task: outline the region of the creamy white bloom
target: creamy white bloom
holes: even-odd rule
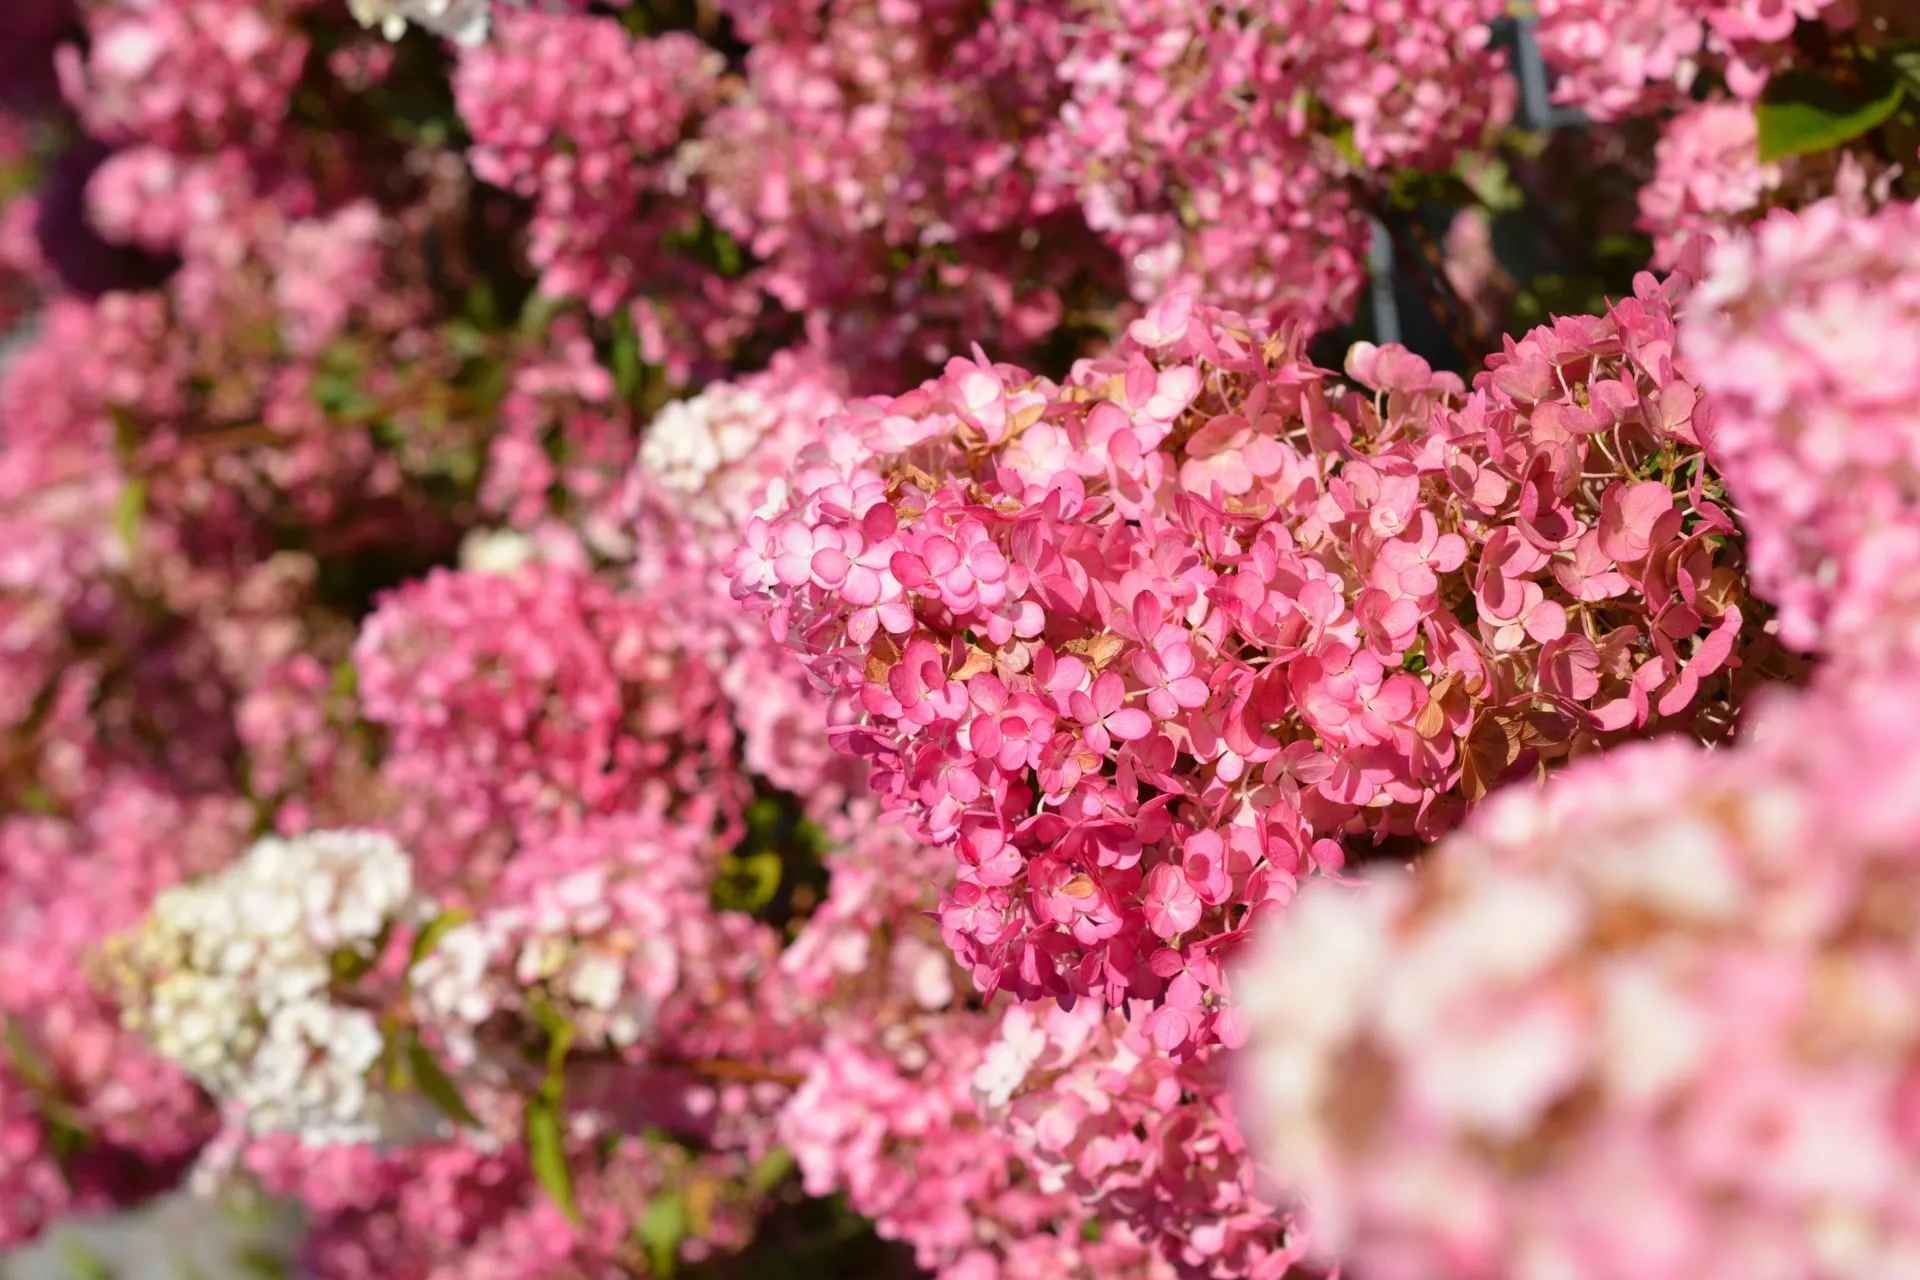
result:
[[[777,424],[773,411],[756,392],[719,382],[692,397],[667,404],[656,415],[643,438],[640,463],[665,486],[682,493],[695,493],[705,488],[717,470],[746,458],[764,434]]]
[[[425,905],[415,896],[410,858],[388,837],[377,833],[347,830],[260,840],[222,874],[163,892],[124,955],[132,967],[134,995],[126,1019],[256,1132],[291,1131],[312,1143],[358,1143],[416,1133],[430,1121],[417,1100],[391,1097],[369,1086],[367,1078],[386,1048],[379,1021],[371,1011],[336,1004],[332,987],[337,966],[372,963],[393,926],[419,918]]]
[[[474,47],[486,39],[490,24],[490,0],[348,0],[348,9],[363,27],[379,27],[388,40],[398,40],[411,24],[420,26],[465,47]]]
[[[536,550],[533,540],[523,533],[510,529],[485,530],[476,528],[464,536],[459,549],[459,565],[464,571],[501,576],[514,576],[534,559]]]

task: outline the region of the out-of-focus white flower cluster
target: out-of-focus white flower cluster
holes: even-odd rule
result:
[[[767,369],[734,382],[710,382],[698,395],[666,404],[648,424],[641,444],[635,477],[650,505],[697,529],[743,529],[753,517],[770,515],[785,503],[793,458],[802,446],[819,438],[819,423],[844,409],[846,403],[830,374],[811,358],[783,354]]]
[[[717,474],[749,457],[765,435],[780,424],[773,407],[751,389],[726,383],[715,383],[691,398],[670,402],[657,413],[642,442],[640,464],[661,486],[687,499],[708,490]],[[710,514],[702,509],[691,514]]]
[[[530,1012],[512,1007],[536,994],[571,1025],[577,1046],[627,1049],[637,1043],[651,1024],[659,999],[672,991],[677,977],[677,954],[662,931],[632,929],[622,917],[605,868],[589,867],[538,887],[529,903],[498,910],[449,930],[412,970],[414,1009],[421,1023],[438,1029],[450,1061],[463,1068],[473,1066],[483,1053],[474,1033],[498,1011]]]
[[[292,1131],[314,1145],[394,1139],[431,1123],[431,1114],[409,1101],[385,1095],[368,1079],[386,1047],[377,1014],[338,1000],[335,987],[344,977],[373,967],[394,925],[417,920],[427,908],[414,892],[410,858],[389,837],[363,830],[321,831],[293,839],[263,838],[222,874],[161,893],[148,917],[117,953],[128,989],[125,1020],[257,1132]]]
[[[474,47],[485,39],[490,26],[490,0],[348,0],[348,7],[358,22],[367,29],[378,25],[388,40],[399,40],[410,24],[420,26],[465,47]]]

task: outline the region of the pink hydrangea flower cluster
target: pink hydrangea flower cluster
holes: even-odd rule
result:
[[[456,82],[479,176],[537,200],[531,255],[550,293],[579,295],[601,313],[630,304],[648,358],[683,378],[701,350],[732,346],[769,301],[871,386],[950,357],[966,335],[992,327],[1013,350],[1035,348],[1073,314],[1111,309],[1119,285],[1144,302],[1175,283],[1248,311],[1320,324],[1346,314],[1365,275],[1366,218],[1354,188],[1402,168],[1441,169],[1509,116],[1514,91],[1488,41],[1496,10],[1479,0],[1433,0],[1381,9],[1360,0],[1291,3],[1231,18],[1186,4],[1103,6],[1070,15],[1049,2],[1008,5],[985,12],[944,1],[730,8],[747,48],[739,78],[721,77],[718,54],[682,32],[634,38],[614,19],[567,13],[506,13],[488,41],[462,56]],[[663,247],[674,236],[704,237],[704,224],[725,237],[725,252],[701,268]],[[1283,104],[1278,112],[1250,111],[1253,100]]]
[[[575,1028],[575,1045],[587,1052],[645,1051],[686,1058],[720,1055],[741,1030],[724,1026],[729,1006],[751,1005],[753,979],[771,969],[776,944],[766,928],[740,912],[714,914],[707,898],[720,855],[701,828],[647,817],[607,819],[522,850],[492,887],[472,920],[452,927],[412,968],[413,1008],[423,1028],[445,1042],[455,1063],[511,1084],[519,1046],[496,1037],[537,1023],[537,1008],[562,1015]]]
[[[1343,393],[1282,339],[1178,297],[1150,311],[1112,356],[1080,362],[1064,386],[976,358],[903,397],[855,402],[802,457],[786,511],[753,521],[734,563],[734,593],[769,612],[776,632],[859,711],[838,739],[875,766],[875,786],[918,837],[954,848],[959,876],[941,905],[944,930],[981,989],[1122,1007],[1161,1048],[1186,1052],[1239,1037],[1215,956],[1264,906],[1286,903],[1302,879],[1389,835],[1433,836],[1496,783],[1657,724],[1720,737],[1752,654],[1766,647],[1738,571],[1738,536],[1701,454],[1694,389],[1675,362],[1671,291],[1648,280],[1606,318],[1566,319],[1510,345],[1470,393],[1402,349],[1356,347],[1348,366],[1375,394]]]
[[[1346,313],[1365,277],[1367,226],[1353,195],[1349,162],[1328,140],[1343,124],[1350,127],[1351,149],[1369,170],[1391,171],[1404,166],[1444,169],[1459,150],[1510,115],[1514,90],[1488,40],[1498,6],[1470,0],[1379,6],[1359,0],[1290,2],[1213,11],[1182,3],[1100,4],[1080,19],[1059,71],[1072,91],[1044,145],[1046,182],[1067,190],[1127,263],[1135,295],[1145,301],[1176,288],[1259,318],[1278,317],[1319,326]]]
[[[57,63],[63,89],[93,134],[116,141],[143,140],[177,150],[210,149],[230,143],[261,145],[271,140],[281,126],[308,53],[308,39],[293,28],[293,21],[313,0],[274,0],[266,5],[245,0],[193,0],[187,3],[152,4],[139,0],[88,0],[80,6],[90,36],[86,53],[65,45]]]
[[[122,1030],[119,1009],[93,980],[96,948],[137,919],[158,889],[230,857],[243,834],[244,810],[220,797],[191,801],[136,775],[99,776],[86,822],[72,824],[51,816],[17,813],[0,823],[0,1028],[0,1189],[0,1245],[32,1237],[63,1209],[104,1208],[154,1175],[182,1166],[215,1129],[213,1112],[183,1073],[143,1048],[137,1037]]]
[[[559,829],[593,814],[694,809],[708,820],[737,818],[745,800],[732,764],[737,745],[712,665],[682,648],[665,604],[622,593],[580,572],[532,564],[513,574],[435,572],[386,601],[363,627],[354,652],[363,714],[390,735],[381,776],[404,806],[397,820],[415,854],[438,876],[468,869],[485,876],[489,844],[500,848],[518,832]]]
[[[0,1248],[9,1248],[33,1239],[50,1223],[74,1207],[74,1194],[50,1148],[43,1118],[45,1102],[13,1070],[0,1070],[0,1194],[4,1194],[7,1212],[0,1216]]]
[[[874,1033],[843,1032],[824,1042],[817,1064],[783,1115],[782,1138],[797,1157],[809,1190],[820,1195],[845,1187],[854,1206],[875,1220],[881,1236],[911,1244],[920,1267],[955,1280],[982,1277],[1162,1276],[1170,1273],[1125,1230],[1108,1230],[1093,1242],[1082,1239],[1083,1208],[1057,1186],[1044,1186],[1003,1137],[981,1120],[970,1089],[972,1066],[980,1057],[992,1020],[966,1013],[930,1018],[925,1014]]]
[[[582,296],[596,313],[606,314],[628,299],[646,276],[679,269],[659,243],[685,214],[670,198],[686,179],[678,148],[713,102],[724,61],[716,51],[684,32],[636,40],[616,19],[575,14],[515,11],[502,14],[491,42],[462,56],[453,82],[461,116],[475,139],[468,158],[479,178],[537,200],[528,253],[548,292]]]
[[[846,407],[832,364],[815,351],[803,350],[778,352],[766,369],[736,380],[710,383],[695,396],[669,403],[648,423],[640,448],[639,464],[631,473],[638,491],[627,496],[640,525],[661,530],[663,540],[690,527],[702,533],[696,549],[730,548],[753,517],[767,514],[785,499],[789,462],[816,436],[818,423]]]
[[[1757,97],[1799,21],[1821,19],[1844,27],[1855,15],[1857,6],[1835,0],[1539,0],[1537,7],[1540,48],[1559,74],[1555,97],[1605,121],[1683,100],[1709,63],[1719,68],[1731,92],[1747,102]]]
[[[1657,146],[1655,179],[1639,193],[1641,227],[1654,235],[1656,261],[1669,268],[1679,261],[1684,246],[1756,211],[1786,182],[1785,165],[1760,162],[1756,114],[1749,104],[1723,101],[1704,104],[1677,115],[1667,126]]]
[[[1640,228],[1654,236],[1654,265],[1666,270],[1681,264],[1692,241],[1711,243],[1717,233],[1739,228],[1773,206],[1801,207],[1831,193],[1853,212],[1865,212],[1887,202],[1896,170],[1846,150],[1767,163],[1760,161],[1758,121],[1753,107],[1747,103],[1716,101],[1685,110],[1668,121],[1656,149],[1656,174],[1639,195]]]
[[[1913,650],[1920,632],[1920,517],[1915,497],[1914,395],[1920,388],[1920,209],[1897,203],[1872,216],[1858,216],[1836,200],[1773,215],[1751,233],[1715,247],[1703,287],[1688,306],[1682,347],[1721,406],[1710,441],[1751,535],[1755,588],[1779,604],[1782,635],[1789,643],[1871,662]]]
[[[557,318],[547,336],[546,349],[529,350],[513,370],[488,447],[485,477],[480,494],[481,503],[512,527],[532,533],[560,528],[601,555],[620,555],[630,540],[623,505],[623,482],[631,470],[635,430],[632,412],[620,402],[613,377],[596,359],[591,338],[576,316]]]
[[[1025,1003],[1009,1007],[971,1080],[978,1106],[1030,1167],[1042,1189],[1067,1191],[1101,1219],[1147,1239],[1179,1274],[1278,1280],[1302,1257],[1292,1206],[1278,1199],[1249,1153],[1221,1070],[1230,1059],[1217,1053],[1179,1064],[1122,1019],[1085,1002],[1071,1011]]]
[[[1058,326],[1078,280],[1105,277],[1112,268],[1093,237],[1036,202],[1036,174],[1022,151],[1052,106],[1053,65],[1061,19],[1049,6],[1003,6],[998,12],[945,0],[840,1],[739,19],[758,35],[747,55],[740,90],[708,124],[696,154],[707,214],[762,265],[751,276],[779,306],[803,317],[813,340],[832,346],[843,363],[889,373],[902,362],[939,362],[958,345],[959,335],[992,326],[1012,346],[1030,348]],[[1034,253],[1038,235],[1057,229],[1050,253]]]
[[[1911,927],[1920,903],[1920,828],[1912,715],[1920,688],[1899,678],[1771,702],[1738,747],[1711,753],[1677,741],[1628,746],[1492,803],[1408,877],[1306,895],[1249,960],[1238,987],[1254,1036],[1241,1070],[1257,1139],[1303,1188],[1318,1249],[1382,1280],[1488,1277],[1897,1277],[1920,1265],[1919,1023],[1909,996],[1919,962]]]

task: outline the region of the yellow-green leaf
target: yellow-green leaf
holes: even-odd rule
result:
[[[113,518],[116,532],[130,557],[138,555],[141,531],[147,506],[148,489],[144,479],[131,478],[121,489],[116,501]]]
[[[107,1260],[77,1235],[64,1232],[59,1238],[59,1250],[67,1270],[74,1280],[115,1280],[119,1273]]]
[[[636,1229],[636,1235],[645,1247],[652,1270],[659,1276],[668,1277],[673,1274],[677,1261],[679,1248],[687,1233],[689,1221],[688,1206],[682,1192],[674,1191],[662,1194],[654,1199]]]
[[[436,1060],[431,1051],[415,1036],[408,1045],[408,1060],[413,1080],[420,1092],[454,1123],[471,1128],[479,1128],[479,1122],[465,1102],[457,1086]]]
[[[38,1053],[17,1021],[9,1016],[0,1019],[0,1042],[4,1043],[8,1060],[15,1072],[28,1087],[37,1093],[46,1094],[54,1090],[55,1080],[52,1069]]]
[[[778,891],[782,876],[782,861],[779,853],[769,851],[748,855],[736,855],[727,859],[715,884],[713,897],[716,906],[721,909],[751,913],[757,912],[768,904]]]
[[[342,947],[330,955],[330,967],[333,977],[338,981],[350,984],[358,981],[372,971],[375,966],[377,957]]]
[[[1857,90],[1846,88],[1810,70],[1788,71],[1770,79],[1757,106],[1760,161],[1766,163],[1792,156],[1825,152],[1870,132],[1886,121],[1897,110],[1904,94],[1903,85],[1884,69],[1870,64],[1863,68],[1863,86]]]
[[[463,908],[455,908],[438,914],[422,928],[414,940],[410,954],[409,969],[419,964],[449,932],[473,919],[473,912]]]
[[[557,1099],[563,1080],[562,1074],[566,1057],[577,1034],[576,1029],[569,1019],[536,991],[531,1003],[534,1020],[547,1034],[547,1080],[543,1087]]]
[[[768,1193],[785,1180],[795,1167],[794,1157],[783,1147],[775,1147],[766,1153],[750,1172],[747,1183],[750,1193],[757,1196]]]
[[[1887,51],[1887,60],[1897,74],[1905,81],[1910,93],[1920,94],[1920,42],[1907,46]]]
[[[574,1197],[572,1179],[565,1151],[560,1101],[543,1089],[529,1099],[525,1114],[526,1146],[530,1165],[537,1179],[550,1197],[571,1222],[579,1225],[580,1217]]]

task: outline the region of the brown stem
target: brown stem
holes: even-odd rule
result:
[[[755,1083],[773,1083],[788,1087],[797,1087],[805,1081],[805,1074],[780,1071],[726,1059],[707,1059],[677,1060],[665,1059],[659,1065],[685,1070],[694,1074],[714,1079],[733,1080]]]

